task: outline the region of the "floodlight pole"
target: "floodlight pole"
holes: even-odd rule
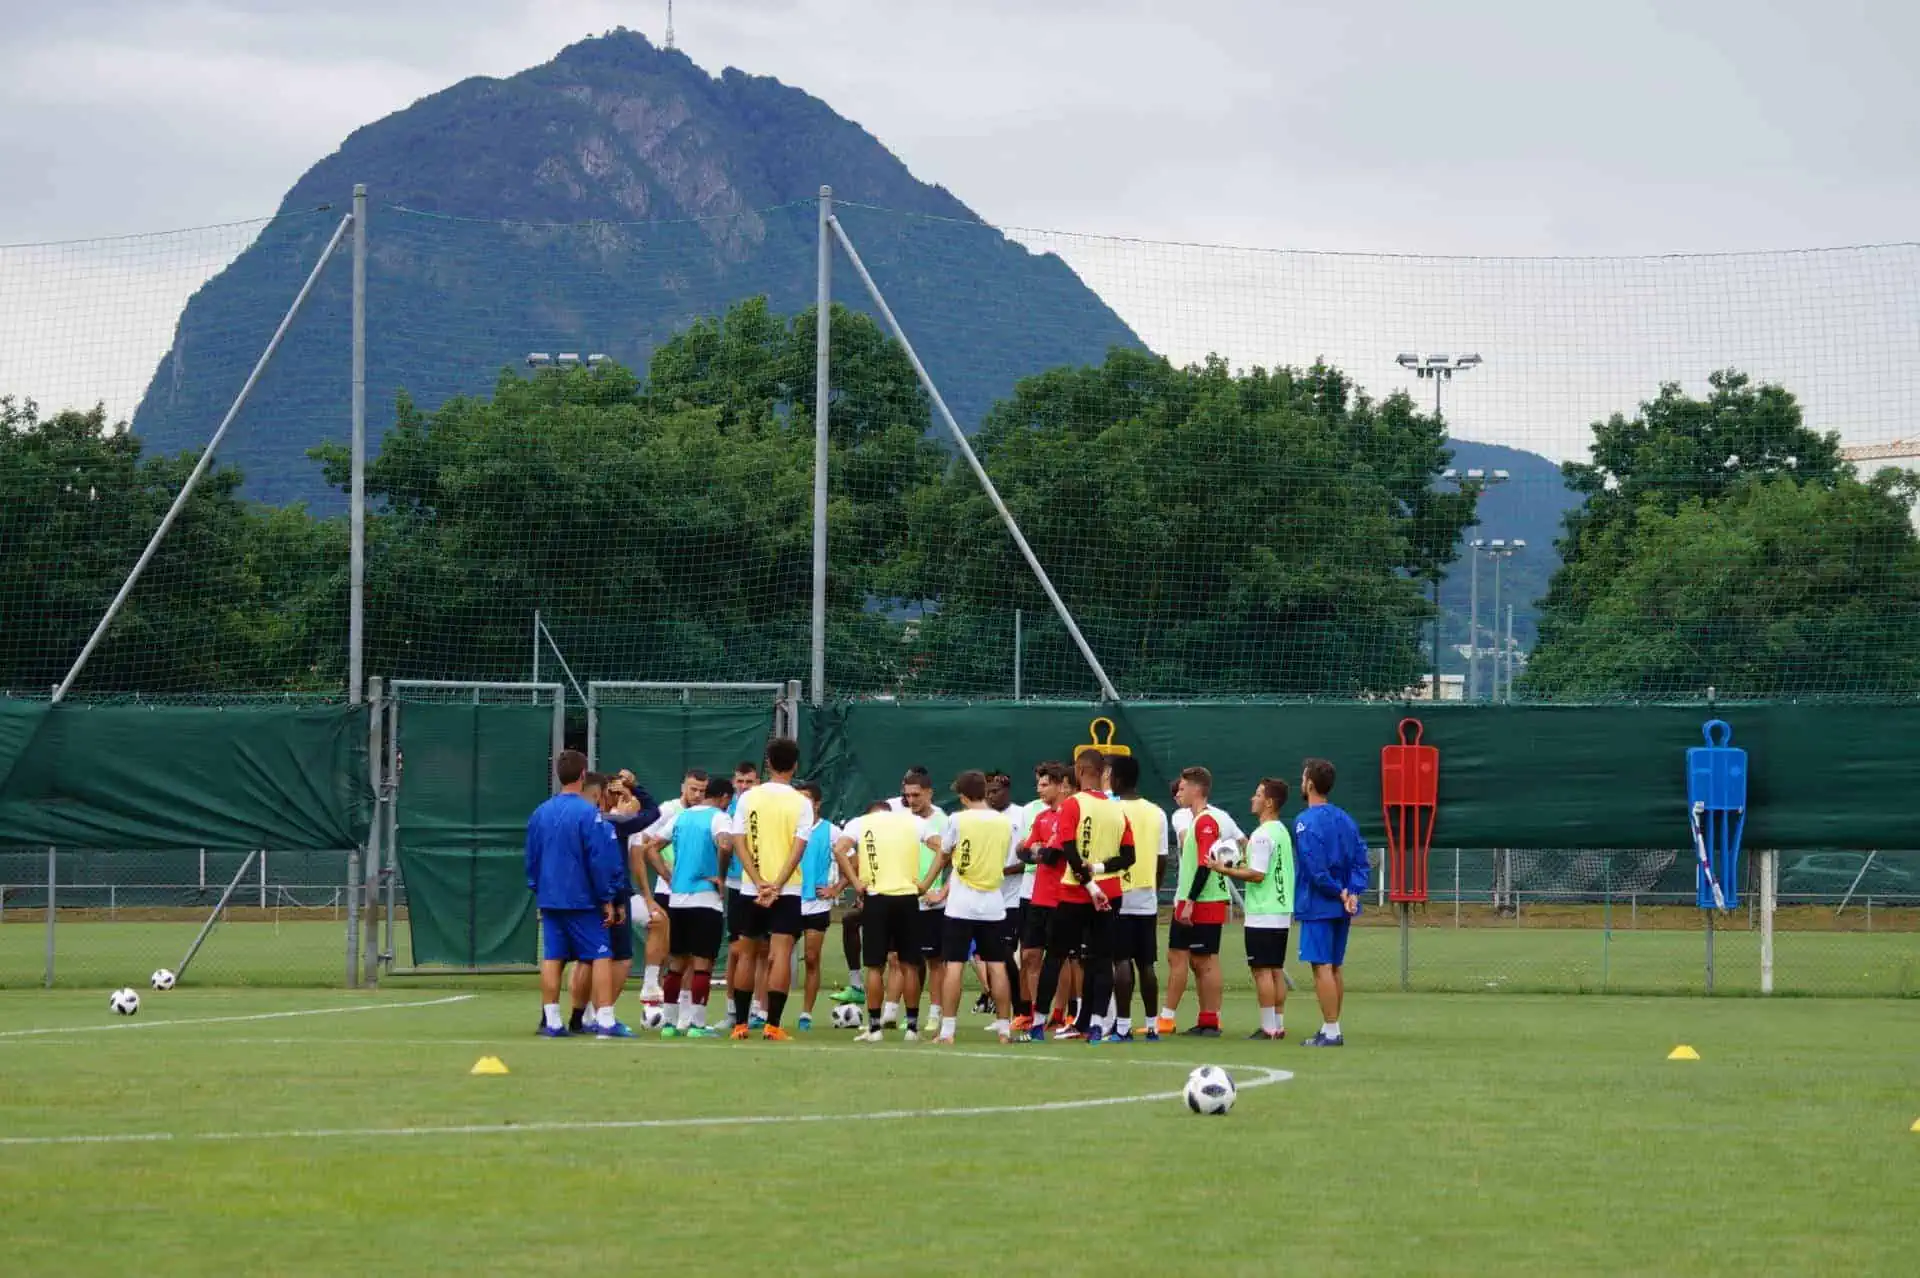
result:
[[[1003,521],[1043,591],[1096,678],[1104,700],[1118,701],[1120,696],[984,468],[837,218],[829,214],[826,220],[893,338],[899,343],[938,414],[951,433],[961,453]]]
[[[342,218],[260,356],[151,538],[62,681],[54,688],[50,700],[54,704],[61,702],[110,628],[198,484],[210,466],[220,443],[239,413],[354,219],[351,214]]]
[[[813,506],[810,701],[817,708],[824,703],[825,660],[829,435],[832,241],[829,226],[833,220],[831,187],[824,185],[819,190],[817,256]]]

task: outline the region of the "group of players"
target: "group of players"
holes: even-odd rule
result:
[[[635,924],[646,923],[642,1005],[663,1036],[783,1039],[797,949],[804,973],[799,1030],[810,1029],[834,905],[854,894],[840,921],[850,983],[833,1001],[866,1005],[861,1041],[878,1042],[895,1025],[909,1042],[921,1039],[921,996],[929,1000],[928,1038],[954,1043],[964,971],[973,965],[981,992],[974,1006],[1002,1042],[1079,1039],[1093,1043],[1134,1041],[1133,996],[1141,998],[1141,1038],[1171,1034],[1188,984],[1195,985],[1199,1012],[1187,1035],[1221,1035],[1221,938],[1235,881],[1245,917],[1245,948],[1261,1012],[1254,1039],[1283,1039],[1288,936],[1313,970],[1323,1023],[1307,1046],[1342,1046],[1343,967],[1349,926],[1369,882],[1367,850],[1351,817],[1328,801],[1336,772],[1327,760],[1306,759],[1299,782],[1304,806],[1290,823],[1281,816],[1290,788],[1281,778],[1261,779],[1250,799],[1251,834],[1214,802],[1208,770],[1187,767],[1173,785],[1173,815],[1139,794],[1139,760],[1086,748],[1069,765],[1045,761],[1034,768],[1034,801],[1015,805],[1008,774],[966,770],[952,781],[957,811],[938,808],[926,769],[909,769],[897,796],[877,801],[842,826],[823,818],[820,786],[795,779],[800,749],[784,737],[766,748],[765,771],[743,762],[729,778],[689,770],[676,799],[654,809],[630,774],[590,774],[578,752],[563,752],[556,767],[561,790],[528,821],[528,878],[544,920],[541,1034],[633,1035],[613,1012],[633,965]],[[1165,1003],[1158,980],[1159,887],[1164,860],[1177,863]],[[706,1016],[723,930],[729,935],[727,1020],[709,1028]],[[574,960],[571,1020],[559,1008],[562,965]]]

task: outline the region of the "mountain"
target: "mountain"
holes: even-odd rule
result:
[[[1457,560],[1442,583],[1444,673],[1461,673],[1467,662],[1451,646],[1466,643],[1472,609],[1473,576],[1465,542],[1474,538],[1526,541],[1526,548],[1503,562],[1500,572],[1501,604],[1514,606],[1514,638],[1523,649],[1531,650],[1537,632],[1536,607],[1560,561],[1555,544],[1562,531],[1562,517],[1582,499],[1566,487],[1558,465],[1539,454],[1505,446],[1455,439],[1449,441],[1456,471],[1506,469],[1509,480],[1486,488],[1479,503],[1479,524],[1464,536]],[[1478,589],[1483,645],[1491,645],[1494,582],[1491,561],[1481,560]],[[1483,659],[1481,678],[1484,686],[1491,678]]]
[[[150,446],[168,452],[203,447],[347,206],[355,182],[369,186],[367,430],[376,448],[402,388],[428,409],[455,394],[489,391],[503,366],[519,364],[530,351],[601,353],[640,368],[660,341],[693,319],[760,292],[782,313],[814,302],[818,186],[832,185],[843,223],[962,424],[968,428],[1021,377],[1061,364],[1099,361],[1113,344],[1140,345],[1134,333],[1054,254],[1035,255],[990,227],[947,190],[918,181],[877,139],[812,96],[774,80],[729,69],[718,77],[624,29],[567,47],[553,61],[505,79],[470,78],[357,131],[297,182],[257,241],[191,298],[133,422]],[[349,434],[350,268],[344,255],[329,267],[222,447],[221,459],[242,466],[249,497],[337,505],[305,450]],[[868,310],[858,279],[842,257],[835,265],[835,300]]]

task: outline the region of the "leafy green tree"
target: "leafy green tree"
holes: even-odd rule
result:
[[[1419,622],[1432,614],[1418,581],[1444,559],[1472,515],[1473,497],[1433,486],[1448,458],[1439,421],[1419,414],[1405,393],[1375,403],[1332,368],[1255,370],[1236,376],[1218,357],[1186,369],[1137,351],[1115,349],[1101,367],[1060,369],[1025,381],[991,414],[974,442],[984,464],[1114,681],[1124,694],[1393,694],[1410,685],[1420,673]],[[894,566],[894,594],[938,603],[918,628],[921,656],[913,691],[967,691],[1007,686],[1010,616],[1018,607],[1032,623],[1025,688],[1036,694],[1087,695],[1094,683],[970,470],[955,462],[939,485],[913,496],[908,553]]]
[[[1746,478],[1716,498],[1690,497],[1671,511],[1648,499],[1620,539],[1618,567],[1577,618],[1560,621],[1528,675],[1529,689],[1566,699],[1698,697],[1709,685],[1728,698],[1770,698],[1816,695],[1916,695],[1920,684],[1920,551],[1909,519],[1916,477],[1886,470],[1865,484],[1847,476],[1803,480],[1784,473]]]
[[[368,667],[401,677],[523,677],[529,665],[531,615],[539,609],[578,677],[723,680],[792,678],[806,674],[811,611],[814,318],[780,319],[758,298],[690,328],[656,352],[646,384],[619,366],[501,376],[491,399],[454,399],[427,415],[403,399],[395,426],[368,471],[368,493],[382,508],[369,530]],[[905,533],[904,496],[937,473],[940,454],[925,441],[926,408],[904,360],[863,316],[839,311],[833,328],[835,402],[830,416],[829,681],[866,687],[900,659],[896,632],[870,604],[870,585]],[[321,451],[330,483],[345,486],[347,457],[338,447]]]
[[[146,456],[140,441],[98,407],[41,417],[32,401],[0,398],[0,544],[0,685],[19,693],[43,694],[64,676],[185,480],[195,458]],[[266,600],[270,589],[285,603],[292,584],[309,570],[314,525],[303,510],[264,513],[236,499],[241,473],[218,465],[204,477],[83,674],[77,692],[223,693],[302,684],[287,626]]]

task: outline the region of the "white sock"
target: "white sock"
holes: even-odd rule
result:
[[[656,988],[659,984],[660,966],[656,964],[645,965],[643,980],[643,988]]]
[[[585,1006],[583,1010],[583,1021],[590,1024],[597,1023],[597,1008],[590,1000]]]
[[[1132,1030],[1132,1022],[1130,1017],[1118,1017],[1116,1023],[1116,1028],[1118,1033],[1122,1035],[1130,1034]]]
[[[559,1003],[549,1003],[543,1005],[543,1013],[547,1027],[551,1029],[559,1029],[564,1027]]]
[[[888,1002],[883,1005],[882,1024],[899,1021],[900,1016],[900,1004],[893,1002]]]
[[[750,1016],[755,1017],[764,1018],[765,1014],[765,1010],[761,1003],[756,999],[750,1001]]]
[[[1106,1019],[1109,1024],[1117,1017],[1119,1009],[1115,998],[1110,996],[1107,1007],[1106,1015]]]
[[[677,1027],[684,1030],[690,1026],[692,1022],[693,1008],[690,1000],[683,997],[677,1006]]]
[[[1284,1032],[1284,1012],[1280,1009],[1276,1008],[1274,1011],[1274,1028],[1276,1032]]]
[[[1342,1038],[1340,1023],[1337,1021],[1323,1023],[1321,1033],[1326,1036],[1332,1038]]]
[[[617,1024],[613,1008],[603,1008],[596,1009],[597,1019],[596,1024],[601,1028],[610,1028]]]
[[[941,1037],[952,1037],[956,1034],[957,1020],[951,1016],[939,1020],[940,1032]]]
[[[1008,1020],[1004,1019],[996,1019],[988,1027],[990,1033],[1010,1033],[1010,1024]]]
[[[864,969],[856,969],[848,973],[848,987],[864,992],[865,987],[864,980]]]
[[[929,1006],[929,1015],[928,1019],[933,1022],[937,1022],[941,1021],[942,1007],[937,1003],[931,1003]]]
[[[693,1025],[704,1028],[707,1022],[707,1006],[703,1004],[692,1004]]]
[[[1169,1021],[1176,1020],[1176,1010],[1170,1007],[1163,1007],[1159,1014],[1159,1019]]]
[[[1261,1007],[1260,1012],[1262,1029],[1271,1034],[1277,1033],[1279,1029],[1277,1012],[1273,1008]]]

